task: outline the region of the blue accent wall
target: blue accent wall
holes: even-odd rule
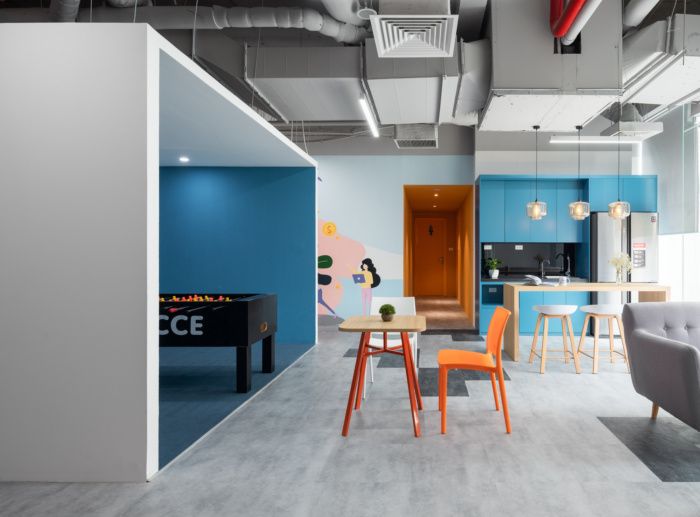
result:
[[[278,297],[278,343],[313,343],[315,339],[316,317],[316,176],[314,168],[223,168],[163,167],[160,172],[160,292],[253,293],[276,293]]]

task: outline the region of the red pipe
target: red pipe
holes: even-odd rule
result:
[[[553,36],[557,38],[563,37],[569,30],[587,0],[570,0],[564,10],[564,0],[550,0],[550,26]]]

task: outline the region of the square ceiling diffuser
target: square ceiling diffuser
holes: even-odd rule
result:
[[[436,14],[438,15],[375,15],[370,18],[379,58],[444,58],[453,56],[456,37],[458,15]]]

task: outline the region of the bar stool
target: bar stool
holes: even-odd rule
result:
[[[622,355],[629,371],[629,363],[623,325],[621,318],[623,306],[618,304],[583,305],[580,310],[586,314],[582,332],[577,351],[578,354],[583,354],[593,359],[593,366],[592,373],[598,373],[599,346],[599,323],[600,319],[607,319],[609,328],[610,356],[610,362],[614,364],[614,354],[618,354]],[[589,322],[593,317],[594,337],[594,342],[593,355],[582,351]],[[623,352],[616,351],[614,347],[614,337],[613,320],[617,322],[623,347]]]
[[[529,359],[529,363],[533,363],[535,355],[541,358],[540,374],[544,374],[547,356],[547,344],[549,324],[550,319],[555,318],[561,321],[562,330],[564,361],[569,364],[569,353],[573,358],[576,374],[580,373],[580,368],[577,354],[575,350],[573,326],[572,327],[571,314],[575,313],[578,307],[575,305],[537,305],[532,308],[538,313],[538,316]],[[538,341],[540,325],[543,320],[544,322],[543,335],[542,339],[541,354],[537,354],[536,347]],[[569,352],[568,338],[571,348]]]

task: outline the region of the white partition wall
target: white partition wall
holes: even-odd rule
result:
[[[0,298],[0,480],[85,481],[144,481],[157,470],[157,387],[158,177],[157,72],[146,50],[150,33],[144,25],[4,24],[0,31]]]

